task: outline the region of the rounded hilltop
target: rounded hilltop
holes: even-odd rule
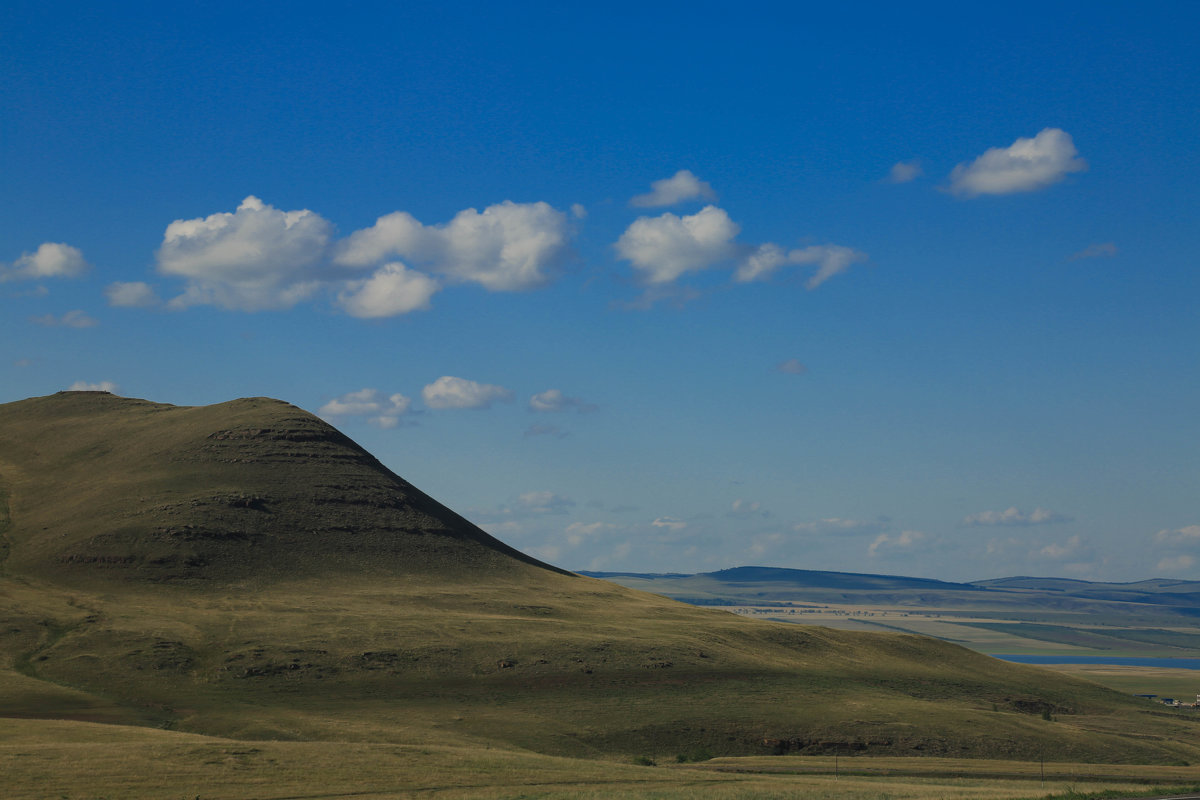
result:
[[[336,571],[394,573],[549,567],[503,544],[401,478],[333,426],[292,404],[266,397],[244,398],[207,406],[177,406],[95,392],[64,392],[0,405],[0,493],[7,498],[5,571],[72,580],[225,581],[251,577],[297,577]]]

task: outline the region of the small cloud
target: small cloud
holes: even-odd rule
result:
[[[78,277],[85,273],[89,267],[80,250],[64,243],[51,243],[47,242],[40,245],[34,253],[23,253],[8,269],[0,264],[0,282],[25,279],[64,278]]]
[[[747,549],[747,555],[752,558],[760,558],[777,547],[786,540],[785,534],[778,532],[769,532],[755,535],[751,540],[750,546]]]
[[[344,416],[358,416],[365,417],[369,423],[384,429],[393,429],[399,425],[402,417],[409,413],[412,400],[398,393],[385,396],[373,387],[364,389],[348,393],[326,403],[318,411],[318,415],[326,418]]]
[[[549,436],[555,438],[566,438],[569,434],[558,426],[549,424],[534,424],[529,426],[523,434],[523,438],[531,438],[541,436]]]
[[[1195,557],[1185,554],[1172,557],[1166,557],[1160,560],[1157,565],[1157,570],[1168,573],[1187,571],[1195,565]]]
[[[762,510],[760,503],[746,500],[742,498],[737,498],[731,504],[730,510],[726,514],[727,517],[738,519],[746,519],[752,517],[759,517],[766,518],[771,515],[767,512]]]
[[[915,159],[907,162],[898,162],[891,167],[886,182],[896,184],[906,183],[914,180],[925,173],[919,161]]]
[[[1082,542],[1080,535],[1075,535],[1068,538],[1066,542],[1061,544],[1052,542],[1041,548],[1036,555],[1049,559],[1060,560],[1074,556],[1080,549]]]
[[[1153,538],[1157,544],[1177,546],[1182,545],[1200,545],[1200,525],[1193,525],[1171,530],[1159,530]]]
[[[148,284],[144,282],[113,282],[103,291],[110,306],[116,307],[139,308],[148,308],[160,305],[161,301],[154,289]]]
[[[680,170],[673,177],[652,182],[652,191],[646,194],[635,196],[630,202],[631,206],[645,208],[668,206],[690,200],[703,200],[716,201],[717,195],[708,183],[700,180],[690,170]]]
[[[106,392],[116,394],[120,391],[117,384],[111,381],[103,381],[96,383],[91,383],[83,381],[76,381],[68,387],[67,391],[79,391]]]
[[[687,527],[687,523],[678,519],[670,517],[658,517],[650,524],[654,527],[674,531],[678,531]]]
[[[33,363],[32,359],[25,358],[14,360],[13,365],[18,368],[23,368],[31,366]]]
[[[841,245],[817,245],[786,251],[771,242],[758,247],[740,262],[734,276],[734,281],[743,283],[767,279],[783,266],[817,265],[817,271],[806,282],[806,289],[813,290],[831,278],[845,271],[853,264],[867,260],[867,254]]]
[[[1110,242],[1093,244],[1082,250],[1069,256],[1067,260],[1072,261],[1096,258],[1109,258],[1114,257],[1118,254],[1118,249],[1114,243]]]
[[[961,163],[954,168],[949,177],[948,192],[964,197],[973,197],[986,194],[999,195],[1039,190],[1058,182],[1070,173],[1085,171],[1088,166],[1086,161],[1079,157],[1071,136],[1061,129],[1047,127],[1032,138],[1019,138],[1007,148],[991,148],[969,164]]]
[[[518,502],[526,511],[536,514],[561,514],[566,513],[567,509],[574,506],[575,502],[569,498],[547,491],[535,491],[521,494],[518,498]]]
[[[574,546],[579,546],[586,539],[594,537],[599,534],[621,530],[625,527],[612,523],[598,522],[586,523],[576,522],[567,526],[564,532],[567,538],[568,543]]]
[[[927,535],[919,531],[908,530],[895,534],[880,533],[868,547],[868,556],[875,557],[882,550],[914,550],[928,539]]]
[[[30,318],[32,322],[41,326],[54,327],[86,328],[96,326],[98,322],[81,310],[72,310],[65,313],[59,318],[51,314]]]
[[[672,282],[686,273],[704,270],[723,260],[735,257],[738,251],[732,240],[740,231],[740,226],[733,222],[725,211],[709,204],[695,214],[681,217],[668,212],[656,217],[640,217],[632,223],[621,236],[615,246],[620,257],[631,262],[646,283],[653,285]]]
[[[802,375],[808,372],[807,366],[795,358],[790,358],[780,363],[776,366],[776,370],[782,373],[794,375]]]
[[[835,518],[826,518],[820,520],[796,524],[792,527],[797,532],[821,535],[857,535],[877,533],[885,527],[884,523],[876,521],[869,521]]]
[[[436,280],[420,272],[408,269],[400,261],[382,265],[369,279],[347,282],[345,290],[338,294],[337,305],[349,315],[360,318],[377,318],[395,316],[418,310],[427,310],[431,307],[430,298],[441,288]]]
[[[986,511],[970,515],[963,519],[962,524],[969,526],[1029,526],[1070,522],[1071,518],[1050,510],[1044,509],[1039,507],[1028,513],[1013,507],[1003,511]]]
[[[573,203],[570,208],[573,217],[581,220],[586,218],[588,214],[586,207],[578,203]]]
[[[490,408],[493,402],[511,402],[512,392],[500,386],[486,384],[451,376],[443,376],[422,389],[422,397],[427,407],[435,409],[483,409]]]
[[[560,389],[550,389],[530,397],[529,406],[531,411],[550,413],[571,410],[582,412],[588,412],[596,410],[596,406],[585,402],[579,398],[565,395]]]

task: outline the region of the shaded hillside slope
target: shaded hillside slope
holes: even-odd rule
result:
[[[398,478],[330,426],[283,402],[255,398],[201,408],[179,408],[97,394],[65,394],[0,406],[0,480],[4,485],[7,554],[0,582],[0,716],[80,719],[165,727],[244,739],[312,739],[512,747],[576,756],[726,754],[853,751],[1138,762],[1200,761],[1197,718],[1163,712],[1099,686],[996,660],[935,640],[909,635],[855,633],[747,620],[549,568],[506,547]]]

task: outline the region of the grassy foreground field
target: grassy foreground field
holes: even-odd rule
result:
[[[244,740],[329,740],[481,748],[521,748],[557,756],[663,760],[701,755],[850,752],[1144,763],[1197,762],[1200,718],[1151,710],[1145,703],[1037,668],[1006,664],[936,640],[892,634],[865,634],[747,620],[726,612],[698,609],[597,581],[542,572],[472,585],[433,575],[347,585],[317,579],[261,586],[250,592],[226,594],[179,587],[125,587],[118,593],[71,590],[20,579],[0,580],[0,715],[151,725]]]
[[[202,798],[206,800],[332,800],[336,798],[445,798],[634,798],[680,800],[699,797],[732,800],[803,797],[842,800],[1008,799],[1056,796],[1078,798],[1094,793],[1149,795],[1200,783],[1200,768],[1115,766],[941,759],[840,758],[836,766],[833,757],[720,758],[700,764],[635,765],[610,761],[565,758],[510,750],[434,745],[405,745],[344,742],[248,742],[172,732],[79,722],[9,719],[0,728],[0,774],[4,777],[3,796],[11,800],[153,800]]]

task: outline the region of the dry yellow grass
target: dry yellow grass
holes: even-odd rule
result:
[[[607,761],[563,758],[502,749],[342,742],[246,742],[156,730],[61,721],[6,720],[0,728],[0,771],[7,800],[199,798],[206,800],[377,798],[592,798],[615,797],[668,800],[702,797],[723,800],[799,797],[833,800],[928,800],[956,798],[985,800],[1116,791],[1137,794],[1166,783],[1194,783],[1200,780],[1200,769],[1048,764],[1043,785],[1036,763],[939,759],[841,759],[836,777],[832,758],[794,757],[719,759],[703,764],[650,767]]]

